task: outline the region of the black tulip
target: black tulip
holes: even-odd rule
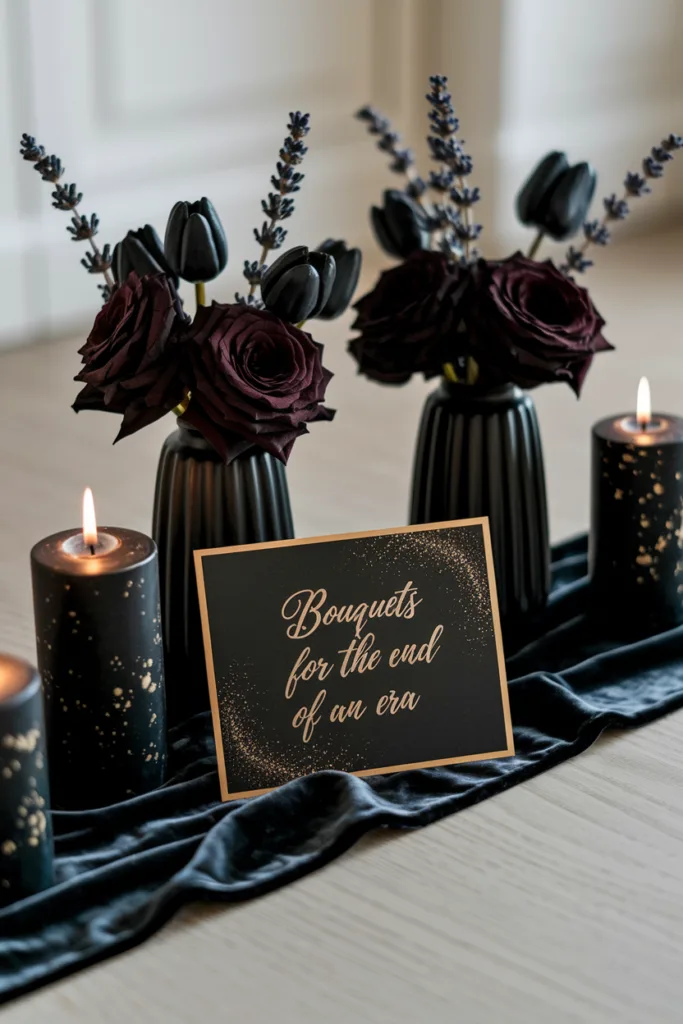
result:
[[[329,300],[334,283],[336,270],[334,258],[326,253],[308,250],[307,246],[298,246],[286,251],[268,268],[261,281],[261,294],[265,307],[283,320],[296,323],[318,316]]]
[[[213,279],[226,267],[228,256],[227,240],[222,224],[211,202],[204,196],[200,201],[191,203],[181,201],[176,203],[170,212],[165,235],[165,248],[167,259],[178,276],[190,282],[205,282]]]
[[[560,242],[576,234],[584,221],[596,188],[596,172],[586,163],[569,166],[565,153],[556,151],[545,156],[531,174],[518,194],[516,203],[518,216],[523,224],[536,227],[542,232]]]
[[[129,231],[122,241],[115,245],[112,260],[112,269],[117,283],[124,281],[130,272],[134,271],[140,276],[153,273],[164,273],[171,278],[177,287],[178,279],[166,258],[162,243],[156,231],[150,224],[133,231]]]
[[[352,298],[357,286],[362,264],[362,254],[358,248],[348,248],[346,242],[342,240],[328,239],[318,246],[318,251],[326,254],[334,259],[336,267],[336,272],[332,288],[328,300],[317,315],[321,319],[332,319],[341,315],[347,308]]]
[[[431,239],[427,214],[417,202],[398,190],[385,190],[383,197],[383,207],[371,207],[371,221],[376,238],[381,246],[389,255],[399,258],[405,258],[416,250],[429,248]]]
[[[596,188],[597,178],[595,170],[587,163],[583,162],[567,169],[561,176],[550,196],[544,219],[545,231],[555,240],[562,241],[575,235],[584,222]]]
[[[523,225],[542,227],[541,222],[551,191],[564,171],[568,169],[569,165],[565,152],[554,151],[546,155],[534,169],[518,193],[516,202],[517,214]]]

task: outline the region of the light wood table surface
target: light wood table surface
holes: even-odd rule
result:
[[[271,895],[233,908],[191,906],[143,946],[17,1001],[0,1012],[3,1024],[172,1024],[195,1021],[276,1022],[280,1024],[440,1024],[490,1022],[678,1022],[683,1020],[683,712],[634,732],[608,736],[580,757],[496,798],[416,832],[372,835],[330,866]],[[93,486],[101,522],[148,530],[156,459],[167,421],[111,449],[117,418],[71,411],[77,344],[72,340],[4,354],[0,362],[0,647],[33,658],[28,556],[31,544],[48,533],[77,524],[82,488]],[[579,404],[565,387],[549,387],[536,392],[546,446],[553,532],[556,538],[586,527],[589,426],[599,416],[633,407],[638,376],[650,375],[655,407],[683,412],[683,239],[673,234],[661,239],[632,242],[604,256],[590,286],[619,352],[598,357]],[[328,397],[340,409],[335,424],[318,424],[296,445],[289,472],[297,532],[301,536],[404,524],[412,449],[420,407],[429,384],[386,390],[357,378],[344,351],[347,321],[322,327],[327,363],[337,372]]]

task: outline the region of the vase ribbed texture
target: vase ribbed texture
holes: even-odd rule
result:
[[[546,493],[542,448],[535,406],[530,397],[512,384],[486,391],[445,382],[427,398],[417,442],[412,489],[411,524],[418,524],[484,516],[489,516],[500,610],[504,619],[514,620],[540,609],[546,602],[549,585],[549,548]]]
[[[153,535],[158,547],[166,670],[168,724],[175,724],[209,707],[209,702],[193,554],[198,549],[289,539],[294,536],[285,467],[267,452],[254,449],[226,465],[215,450],[195,431],[181,426],[163,442],[158,471],[154,506]]]

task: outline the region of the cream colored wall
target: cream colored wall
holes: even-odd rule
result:
[[[601,195],[619,190],[626,169],[636,169],[653,144],[671,130],[683,134],[683,4],[678,0],[555,0],[418,0],[417,56],[410,67],[420,78],[412,90],[417,101],[411,108],[413,137],[421,143],[426,132],[426,109],[423,99],[425,78],[435,70],[448,74],[462,133],[475,160],[474,178],[484,194],[476,215],[486,225],[481,245],[487,255],[506,251],[529,238],[514,219],[514,195],[536,160],[553,148],[565,149],[572,161],[590,160],[599,172],[596,214]],[[619,232],[656,225],[683,211],[683,160],[671,165],[646,202],[634,204],[633,217]]]
[[[392,181],[382,158],[351,114],[369,99],[388,110],[413,146],[424,154],[427,76],[436,71],[447,73],[484,198],[478,213],[485,224],[484,251],[494,255],[528,239],[515,223],[512,202],[516,188],[537,157],[552,147],[567,148],[572,159],[592,158],[609,192],[664,131],[683,130],[683,4],[676,0],[460,0],[105,0],[0,0],[0,345],[47,337],[82,326],[98,308],[94,281],[79,267],[80,247],[67,240],[65,215],[50,209],[49,188],[18,158],[18,137],[26,129],[65,160],[67,181],[76,180],[85,194],[83,209],[101,214],[101,239],[113,241],[148,219],[161,231],[174,200],[209,195],[224,218],[231,246],[231,266],[212,293],[227,300],[240,285],[241,260],[256,255],[252,235],[290,108],[310,109],[313,123],[304,185],[291,226],[290,241],[315,244],[328,234],[340,234],[365,247],[368,266],[384,260],[370,236],[366,209]],[[672,216],[683,194],[683,161],[676,163],[633,219]]]
[[[683,4],[678,0],[509,0],[504,5],[501,111],[497,140],[499,163],[497,218],[502,234],[513,234],[512,201],[517,183],[536,156],[553,148],[566,149],[572,161],[588,160],[596,166],[599,176],[598,197],[620,190],[626,169],[639,170],[640,161],[663,136],[671,131],[683,133]],[[668,167],[664,179],[656,184],[646,202],[634,202],[628,229],[642,228],[668,218],[675,209],[681,210],[683,193],[683,160]]]

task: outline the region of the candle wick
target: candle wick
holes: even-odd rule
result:
[[[90,543],[89,547],[91,555],[95,556],[95,545],[91,544]]]

